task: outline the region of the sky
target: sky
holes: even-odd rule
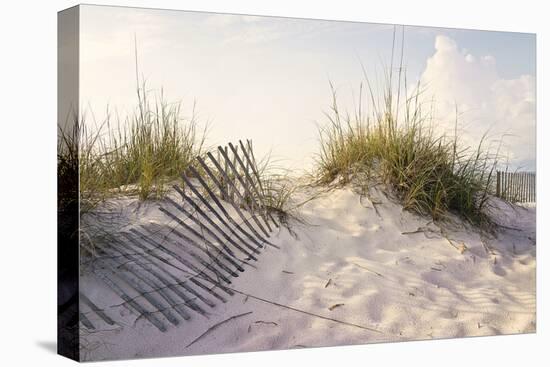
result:
[[[122,116],[132,112],[136,105],[136,74],[135,41],[137,45],[139,71],[152,95],[162,92],[169,102],[182,102],[184,117],[190,117],[194,110],[199,123],[209,125],[208,146],[222,145],[242,139],[252,139],[258,156],[269,155],[282,166],[298,170],[311,168],[319,150],[318,127],[327,123],[326,115],[332,100],[330,82],[335,86],[341,109],[353,111],[357,104],[360,83],[365,81],[364,69],[376,92],[382,90],[384,73],[390,66],[394,49],[394,69],[399,67],[401,46],[409,90],[419,82],[425,99],[433,104],[434,124],[445,133],[453,129],[458,111],[460,140],[467,146],[474,146],[487,133],[489,143],[504,141],[501,153],[507,156],[512,169],[535,170],[536,76],[535,34],[452,29],[381,24],[235,15],[86,5],[81,7],[80,24],[80,110],[101,122],[108,108]]]

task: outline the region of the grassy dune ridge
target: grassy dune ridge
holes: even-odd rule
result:
[[[500,152],[488,150],[485,135],[476,148],[461,146],[455,129],[454,137],[436,133],[432,112],[425,113],[420,99],[420,88],[399,103],[391,86],[386,88],[383,101],[377,105],[372,95],[373,112],[366,115],[362,109],[362,85],[357,110],[354,114],[344,113],[339,109],[336,92],[333,87],[333,102],[330,110],[326,115],[329,123],[319,128],[320,152],[317,158],[316,180],[318,184],[327,185],[338,179],[341,184],[353,182],[365,188],[371,184],[384,183],[407,209],[439,219],[445,218],[450,211],[458,214],[472,223],[479,225],[489,224],[489,197],[492,193]]]
[[[195,117],[194,108],[191,118],[182,118],[182,103],[168,103],[161,92],[155,99],[150,99],[143,86],[138,89],[138,102],[133,114],[124,120],[114,119],[109,113],[103,122],[95,128],[82,117],[73,119],[73,123],[64,130],[60,129],[58,160],[60,167],[60,182],[79,176],[80,212],[89,212],[107,199],[121,195],[137,195],[140,201],[162,199],[167,191],[194,162],[195,157],[200,156],[205,157],[205,153],[211,149],[205,146],[207,135],[207,125],[202,130]],[[287,170],[276,165],[269,156],[258,160],[258,173],[263,188],[264,202],[269,209],[283,215],[288,202],[295,188],[288,176]],[[193,166],[197,171],[202,172],[200,165]],[[63,172],[78,172],[78,174],[67,175]],[[210,180],[204,175],[205,181]]]
[[[390,74],[389,82],[382,95],[382,102],[375,103],[375,96],[368,83],[372,112],[366,113],[364,105],[363,83],[361,84],[357,108],[353,114],[342,112],[339,106],[336,91],[332,85],[333,98],[330,110],[326,113],[327,123],[319,128],[320,149],[312,181],[316,185],[346,184],[352,183],[366,189],[373,184],[384,184],[405,208],[436,219],[444,219],[449,212],[456,213],[475,225],[489,225],[490,197],[493,190],[499,154],[488,149],[484,136],[475,148],[461,146],[457,134],[447,136],[436,132],[433,115],[423,111],[419,87],[413,94],[401,93],[401,85],[392,90]],[[195,157],[205,153],[206,128],[201,130],[193,112],[191,118],[182,118],[181,103],[169,104],[161,93],[151,100],[143,85],[138,91],[138,104],[133,114],[122,121],[113,121],[110,114],[97,129],[90,129],[84,119],[76,122],[71,134],[62,133],[59,161],[66,167],[78,156],[81,206],[83,212],[91,210],[99,203],[118,194],[134,194],[141,200],[162,198],[170,184],[185,172]],[[300,180],[292,180],[284,169],[275,169],[268,156],[258,164],[268,206],[282,215],[287,210]]]
[[[81,206],[81,211],[88,211],[104,200],[118,194],[137,194],[141,200],[161,198],[166,190],[166,184],[175,179],[186,170],[196,156],[203,153],[206,129],[200,130],[195,118],[186,119],[182,117],[181,103],[168,104],[162,93],[151,102],[146,94],[138,91],[138,103],[134,113],[122,121],[118,120],[114,121],[109,113],[106,118],[96,129],[90,128],[85,117],[77,118],[66,131],[60,131],[58,160],[65,167],[71,162],[78,162]]]

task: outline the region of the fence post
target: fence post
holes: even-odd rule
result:
[[[524,172],[523,175],[523,201],[525,202],[529,201],[527,199],[527,173]]]
[[[527,198],[530,203],[531,201],[531,192],[532,194],[531,185],[531,173],[528,173],[527,176],[527,194]]]
[[[504,190],[504,198],[507,200],[511,199],[508,197],[509,193],[508,192],[509,188],[508,181],[508,172],[503,172],[504,186],[503,184]]]
[[[229,183],[227,179],[226,180],[224,176],[224,187],[226,190],[227,196],[226,200],[233,202],[233,192],[232,188]],[[226,174],[228,171],[228,164],[226,160],[224,158],[224,167]],[[218,150],[217,152],[219,156],[218,157],[218,161],[221,161],[220,151]],[[224,149],[227,154],[227,151],[225,147]]]
[[[531,200],[532,202],[536,202],[536,175],[537,174],[533,173],[531,175],[531,185],[532,189]]]
[[[519,198],[520,202],[523,202],[524,200],[523,193],[524,195],[524,174],[522,173],[521,172],[519,176],[520,182],[520,186],[519,184],[520,189],[520,193]]]
[[[501,197],[500,190],[500,177],[501,179],[500,171],[497,171],[497,175],[496,190],[496,195],[497,197]]]
[[[518,200],[521,204],[521,185],[523,181],[523,178],[521,173],[520,173],[516,176],[518,176]]]
[[[517,191],[517,174],[513,173],[511,173],[512,180],[512,184],[513,192],[512,199],[515,203],[517,200],[517,196],[518,198]]]
[[[532,174],[532,202],[536,202],[536,174]]]
[[[233,153],[233,160],[232,158],[233,167],[237,168],[237,171],[235,171],[232,177],[233,185],[234,188],[240,192],[238,185],[239,185],[238,181],[237,180],[238,169],[236,166],[236,157]],[[225,147],[225,151],[227,155],[229,151],[228,148],[228,147]],[[232,202],[234,199],[234,193],[232,193],[231,198]],[[243,203],[238,204],[241,205],[243,205]]]

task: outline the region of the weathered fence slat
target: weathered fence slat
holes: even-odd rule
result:
[[[177,186],[173,186],[180,195],[188,204],[192,206],[195,211],[200,215],[224,238],[236,248],[244,254],[253,259],[258,260],[253,255],[243,248],[230,236],[215,223],[198,205]],[[259,253],[259,250],[251,246],[247,243],[244,243],[245,246],[255,253]]]
[[[157,312],[161,313],[169,322],[175,326],[179,325],[179,321],[177,318],[171,311],[171,306],[169,302],[167,306],[153,296],[153,293],[157,293],[163,297],[163,293],[159,292],[155,287],[143,280],[143,278],[137,274],[131,271],[126,266],[127,272],[121,271],[120,263],[116,265],[111,264],[107,262],[106,266],[110,268],[115,275],[126,283],[138,293],[139,297],[145,300],[155,308]],[[134,275],[132,277],[128,274]]]
[[[145,262],[128,253],[127,259],[134,263],[138,268],[136,268],[130,263],[123,263],[122,266],[128,269],[135,269],[133,270],[136,274],[142,269],[152,276],[156,280],[147,280],[151,287],[158,291],[161,295],[176,312],[185,320],[188,320],[192,317],[182,308],[186,306],[202,315],[206,314],[202,309],[195,304],[194,301],[185,295],[172,283],[164,277],[159,272],[154,269],[151,261]],[[170,289],[177,296],[184,301],[183,303],[169,295],[166,291],[166,289]],[[133,249],[120,241],[119,244],[127,249]],[[163,268],[157,267],[160,271]]]
[[[151,246],[153,246],[153,249],[149,248],[135,239],[130,242],[142,250],[164,263],[170,263],[170,260],[174,259],[188,269],[187,273],[189,277],[188,279],[195,275],[207,277],[213,280],[211,281],[218,282],[210,277],[205,271],[198,268],[189,261],[179,256],[176,258],[171,256],[170,252],[160,246],[157,242],[138,232],[131,230],[133,235],[138,236],[143,241],[147,243]],[[154,250],[159,250],[168,255],[168,259],[165,258],[154,252]],[[128,233],[124,233],[128,239],[133,239]],[[180,268],[176,267],[178,270],[185,271],[185,269]],[[214,276],[218,275],[214,272]]]
[[[254,222],[258,227],[263,232],[266,237],[270,237],[267,231],[263,226],[258,220],[254,214],[253,216],[253,211],[250,207],[245,201],[238,191],[234,192],[236,193],[239,199],[243,202],[243,206],[252,214],[251,217]],[[209,158],[214,164],[219,171],[223,176],[227,177],[227,173],[226,173],[215,159],[211,153],[206,153]],[[234,184],[231,181],[230,184]],[[238,207],[238,205],[235,206]]]
[[[536,175],[531,175],[531,181],[532,179],[531,188],[531,192],[532,196],[531,200],[532,202],[536,202]]]
[[[497,172],[497,176],[496,187],[496,193],[497,197],[499,197],[501,196],[500,185],[500,178],[501,174],[498,170]]]
[[[211,280],[213,284],[217,285],[221,285],[219,280],[215,280],[204,272],[204,271],[199,269],[193,264],[180,256],[175,260],[179,261],[187,267],[198,276],[204,276],[205,279]],[[144,235],[139,232],[135,231],[134,233],[138,232],[143,240],[153,246],[158,246],[163,247],[157,241]],[[215,276],[225,281],[226,278],[219,275],[221,275],[218,271],[214,271]],[[214,304],[210,301],[206,299],[205,303],[214,308]],[[194,277],[190,277],[188,280],[193,281]],[[166,252],[169,254],[171,253]]]
[[[173,284],[152,268],[151,262],[144,263],[135,256],[127,252],[117,249],[118,252],[122,254],[126,258],[132,262],[122,264],[125,268],[130,269],[130,267],[135,268],[131,265],[134,264],[144,270],[153,276],[158,281],[148,280],[148,281],[152,287],[159,290],[159,295],[161,290],[166,300],[172,308],[174,308],[178,314],[186,320],[190,319],[190,315],[186,311],[182,309],[182,306],[186,305],[199,312],[200,313],[205,313],[197,306],[193,306],[193,302],[178,290],[173,288]],[[175,300],[164,291],[164,287],[171,290],[185,302],[181,304],[179,301]],[[127,249],[129,248],[123,242],[119,241],[117,243]],[[135,273],[140,272],[136,268]]]
[[[244,164],[238,155],[238,152],[233,145],[229,142],[229,146],[233,153],[236,160],[240,167],[243,171],[244,178],[238,175],[238,170],[234,164],[230,164],[230,167],[236,175],[238,180],[243,187],[246,194],[250,199],[252,205],[258,205],[261,209],[260,214],[270,233],[272,229],[267,218],[265,206],[262,197],[258,192],[249,175],[245,170],[245,166]],[[257,203],[254,199],[254,193],[256,196],[261,203]],[[227,158],[223,153],[225,159]],[[221,147],[217,148],[220,149]]]
[[[209,196],[219,209],[227,220],[244,235],[250,240],[255,243],[259,248],[264,247],[253,235],[248,232],[230,216],[219,200],[215,195],[212,190],[198,173],[195,168],[191,166],[190,169],[191,173],[195,176],[203,188],[205,189]],[[243,221],[244,222],[246,218],[242,217]]]
[[[201,228],[203,230],[220,244],[224,244],[223,240],[215,233],[212,230],[197,219],[188,211],[181,205],[170,198],[165,199],[182,213],[187,215],[190,219],[195,221]],[[244,250],[241,250],[247,257],[256,261],[258,261],[256,257]],[[232,250],[230,255],[238,259]]]
[[[79,315],[79,319],[86,328],[90,330],[94,330],[96,329],[92,322],[90,321],[84,313],[80,312]]]
[[[174,276],[171,277],[176,280],[181,286],[200,300],[204,303],[210,307],[214,307],[215,305],[212,301],[204,297],[194,289],[186,283],[188,281],[194,284],[209,293],[223,302],[227,301],[213,290],[207,287],[196,279],[195,277],[199,277],[207,281],[225,291],[226,291],[226,288],[221,286],[220,282],[213,279],[204,272],[201,271],[197,272],[195,268],[195,275],[188,278],[183,282],[179,280]],[[164,262],[167,260],[155,254],[155,257]],[[138,244],[135,241],[134,244]],[[152,251],[151,254],[154,254]]]
[[[223,257],[227,260],[240,271],[244,271],[244,269],[230,257],[232,253],[230,249],[226,248],[226,246],[222,244],[222,248],[226,249],[230,256],[225,255],[225,254],[222,250],[218,248],[202,235],[195,230],[169,211],[163,208],[160,208],[161,213],[162,212],[178,223],[181,226],[190,232],[198,238],[200,238],[202,242],[204,242],[207,247],[215,249],[219,254],[219,255]],[[172,229],[177,236],[176,229]],[[195,243],[194,241],[189,243]]]
[[[517,172],[497,171],[496,194],[497,196],[506,200],[520,202],[536,202],[536,172]]]
[[[182,174],[182,177],[187,186],[193,193],[208,209],[223,225],[225,227],[230,231],[230,236],[234,236],[240,241],[248,248],[254,252],[259,254],[259,250],[248,244],[248,241],[244,240],[236,231],[241,226],[237,225],[232,228],[223,217],[219,214],[217,210],[213,208],[211,204],[203,197],[189,180]],[[264,246],[259,245],[260,248]]]
[[[80,293],[80,300],[85,304],[95,313],[105,322],[110,325],[114,325],[115,323],[106,313],[95,304],[87,297],[84,294]]]
[[[230,287],[232,277],[237,277],[247,266],[255,268],[251,263],[265,246],[280,247],[268,240],[273,230],[270,221],[278,229],[279,225],[266,203],[267,196],[254,155],[252,141],[240,141],[236,144],[216,148],[217,160],[211,152],[205,153],[213,165],[209,166],[201,157],[196,157],[195,163],[190,165],[188,171],[180,173],[184,184],[173,187],[183,200],[179,202],[167,196],[164,201],[175,208],[159,208],[175,225],[163,225],[150,223],[127,229],[104,238],[98,244],[84,243],[80,248],[91,255],[86,263],[91,264],[91,272],[124,301],[123,305],[144,318],[164,333],[169,323],[177,327],[182,320],[189,320],[196,313],[206,318],[210,315],[203,306],[216,307],[216,300],[227,302],[222,292],[232,297],[235,293]],[[82,302],[91,310],[88,314],[80,313],[80,323],[91,331],[96,327],[87,316],[93,312],[109,325],[116,324],[105,312],[91,302],[85,295],[81,295]]]
[[[264,196],[265,198],[265,193],[258,170],[254,161],[250,156],[252,155],[252,146],[250,141],[247,142],[248,149],[246,148],[241,140],[239,140],[239,143],[244,156],[247,163],[251,168],[253,174],[256,179],[257,186],[254,184],[254,180],[252,180],[251,176],[247,173],[246,177],[249,179],[259,198],[262,204],[265,211],[275,226],[279,228],[279,224],[274,219],[270,213],[268,213],[268,209],[265,203]],[[234,150],[236,149],[229,142],[229,146]]]
[[[178,203],[177,203],[169,197],[165,200],[179,211],[184,214],[200,228],[201,232],[203,231],[211,237],[226,251],[228,255],[238,260],[240,260],[232,250],[211,230],[202,223],[189,212]],[[199,233],[199,238],[205,238],[205,236]],[[163,207],[160,211],[167,212]]]
[[[527,196],[527,177],[526,173],[523,173],[522,178],[522,200],[523,202],[527,202],[528,201]]]
[[[191,276],[185,279],[203,289],[207,289],[209,293],[213,295],[217,298],[224,301],[225,303],[225,299],[220,296],[212,290],[197,280],[196,277],[198,277],[216,286],[228,294],[233,295],[234,293],[226,288],[227,287],[222,286],[220,282],[214,279],[203,271],[200,270],[193,266],[190,272],[180,268],[175,267]],[[173,266],[170,261],[160,256],[153,251],[137,241],[131,242],[153,256],[165,264]],[[190,287],[184,282],[178,280],[178,284],[182,285],[186,289],[198,298],[208,305],[212,307],[213,303],[208,300],[204,300],[201,295],[197,293],[194,289]],[[127,235],[129,239],[132,239],[127,232],[122,233]]]
[[[166,281],[170,286],[170,290],[173,287],[171,286],[180,285],[187,291],[205,304],[210,307],[215,307],[214,303],[208,299],[203,297],[187,284],[187,280],[193,282],[194,278],[186,278],[186,280],[182,281],[171,273],[165,269],[152,262],[144,265],[148,265],[153,266],[165,275],[176,283],[172,283],[167,278]],[[178,289],[177,293],[186,303],[191,309],[200,313],[202,315],[206,317],[207,313],[191,299],[183,293]],[[137,246],[145,251],[149,251],[145,246],[141,247]],[[215,297],[219,299],[221,298],[216,294]],[[134,245],[138,246],[138,243],[134,243]],[[200,276],[204,274],[202,271]]]
[[[92,269],[93,273],[100,279],[116,294],[124,301],[126,306],[133,308],[139,315],[144,317],[148,321],[156,327],[162,332],[167,331],[166,327],[160,319],[150,311],[146,309],[138,302],[133,298],[128,295],[118,284],[103,273],[101,269],[98,269],[96,264],[92,263]],[[94,255],[93,251],[85,246],[80,247],[87,252],[93,257]]]
[[[215,255],[205,250],[194,241],[176,229],[171,230],[171,234],[173,234],[181,240],[185,241],[185,243],[182,243],[175,239],[171,239],[167,236],[163,236],[163,239],[171,242],[175,244],[184,251],[188,253],[196,259],[198,255],[185,249],[185,244],[189,244],[194,247],[199,249],[205,253],[212,262],[213,262],[223,270],[230,275],[234,277],[238,277],[240,275],[238,273],[231,269],[224,263]],[[218,255],[222,257],[226,254],[218,251]],[[202,263],[206,260],[199,258],[202,260],[197,260]]]
[[[116,274],[119,277],[139,291],[140,296],[144,298],[161,312],[166,318],[171,323],[176,326],[179,325],[179,320],[171,311],[178,302],[167,292],[163,285],[156,281],[149,278],[140,272],[132,262],[125,262],[121,261],[117,258],[110,258],[110,263],[106,263]],[[115,251],[124,255],[122,251],[114,248],[114,246],[107,249],[105,246],[100,247],[96,246],[101,251],[107,254],[111,254]],[[153,293],[158,294],[166,303],[170,307],[167,307],[154,297]],[[121,269],[126,269],[126,273],[133,275],[133,277],[124,273]]]
[[[270,242],[263,236],[259,234],[246,216],[242,212],[238,206],[232,201],[228,202],[233,208],[247,227],[256,237],[260,242],[269,244],[275,246]],[[217,187],[221,189],[220,183],[216,177],[210,169],[203,160],[199,157],[197,157],[197,160],[213,182]],[[218,204],[222,211],[229,216],[229,214],[225,210],[218,200]],[[251,218],[257,223],[255,217],[253,213],[251,213]],[[261,229],[261,225],[257,227]],[[266,234],[267,238],[270,236]]]
[[[148,271],[164,283],[164,285],[170,289],[180,297],[184,301],[183,305],[184,305],[197,312],[203,316],[207,316],[207,312],[195,303],[193,299],[180,290],[176,285],[183,285],[184,287],[190,294],[195,295],[195,293],[193,290],[189,291],[187,284],[181,284],[185,282],[183,282],[179,279],[152,261],[144,262],[139,260],[138,264],[146,270]],[[209,300],[203,302],[209,306],[214,308],[214,304]],[[132,245],[120,242],[126,247],[131,249]],[[176,283],[172,283],[166,276],[172,279]]]
[[[184,250],[187,254],[192,257],[203,266],[208,269],[217,277],[225,282],[230,284],[232,282],[224,275],[212,264],[205,261],[193,252],[189,250],[185,249]],[[155,239],[153,243],[158,244],[160,250],[164,252],[178,261],[183,264],[191,264],[189,261],[172,251],[167,248],[157,241]],[[131,230],[137,234],[142,236],[146,236],[134,229]],[[154,240],[150,237],[151,241]]]

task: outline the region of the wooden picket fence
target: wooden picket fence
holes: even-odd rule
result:
[[[497,196],[513,202],[536,202],[536,172],[513,172],[497,171],[496,192]]]
[[[208,319],[211,314],[209,310],[233,295],[232,280],[255,262],[267,246],[279,248],[268,239],[274,230],[280,226],[269,210],[258,166],[255,160],[251,141],[247,140],[225,146],[196,159],[186,172],[182,172],[182,184],[174,186],[176,195],[166,197],[159,210],[166,215],[168,224],[147,223],[141,224],[137,223],[118,233],[105,235],[102,243],[81,242],[81,251],[91,255],[87,267],[120,298],[124,305],[137,315],[136,319],[143,318],[163,332],[196,316]],[[90,295],[81,294],[80,322],[89,330],[119,324],[115,314],[109,315],[92,301]]]

